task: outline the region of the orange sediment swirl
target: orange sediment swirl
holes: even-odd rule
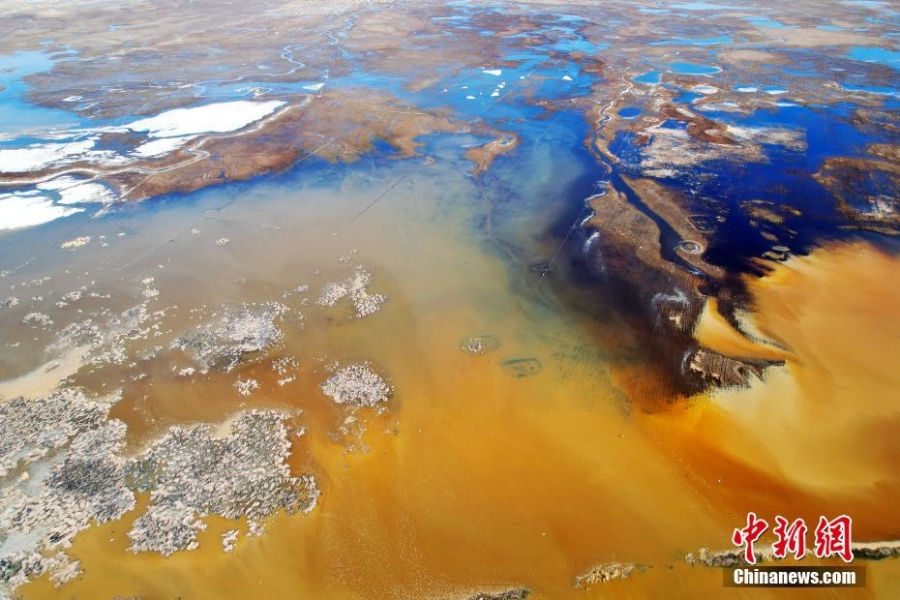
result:
[[[900,266],[900,259],[863,242],[817,249],[807,257],[790,259],[765,278],[748,281],[749,291],[755,302],[757,326],[762,333],[787,348],[787,352],[744,339],[721,321],[712,304],[707,307],[696,333],[700,341],[733,356],[785,359],[784,367],[771,367],[749,387],[716,392],[674,414],[652,416],[649,425],[661,432],[666,444],[673,444],[698,482],[717,501],[739,513],[749,510],[798,514],[814,521],[821,515],[851,514],[857,541],[885,539],[898,535],[892,524],[900,489],[898,472],[900,419],[900,374],[895,367],[900,361],[900,325],[896,313],[900,292],[893,275]]]

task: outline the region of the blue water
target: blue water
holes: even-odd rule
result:
[[[595,44],[587,41],[577,32],[576,27],[581,24],[576,24],[571,26],[563,25],[547,25],[538,29],[510,36],[510,39],[530,38],[540,36],[553,41],[540,47],[547,51],[553,51],[561,53],[581,52],[591,56],[610,46],[606,44]]]
[[[666,65],[666,68],[671,72],[687,75],[711,75],[719,72],[722,70],[718,67],[686,62],[674,62]]]
[[[894,135],[888,131],[863,134],[851,124],[855,105],[846,104],[820,109],[797,106],[780,109],[759,110],[749,115],[731,113],[717,115],[720,121],[746,127],[784,127],[805,132],[808,150],[800,151],[777,145],[765,145],[766,162],[737,164],[727,161],[705,163],[701,171],[714,177],[667,180],[667,185],[693,194],[700,200],[692,206],[699,220],[714,223],[715,234],[706,256],[711,262],[733,269],[754,271],[753,258],[771,248],[773,242],[764,238],[757,227],[751,225],[741,205],[747,201],[764,200],[779,206],[788,206],[801,212],[800,217],[786,211],[784,227],[773,227],[779,242],[795,252],[803,252],[822,239],[847,235],[837,225],[843,221],[829,192],[808,175],[819,170],[827,158],[834,156],[865,156],[870,143],[890,143]],[[613,149],[626,169],[640,160],[639,150],[631,145],[628,137],[624,136]],[[862,184],[877,188],[885,183],[873,179]],[[703,198],[714,199],[711,203],[704,203]]]
[[[551,17],[558,21],[572,24],[576,26],[584,25],[585,20],[582,16],[566,14],[562,13],[551,15]]]
[[[31,129],[55,127],[77,126],[82,122],[75,114],[61,110],[46,108],[29,103],[25,97],[29,87],[23,79],[30,75],[50,71],[55,63],[49,52],[30,51],[0,56],[0,85],[5,87],[0,93],[0,134],[20,134]]]
[[[676,131],[687,131],[688,126],[687,123],[677,120],[671,119],[667,119],[661,123],[658,127],[661,129],[666,129]]]
[[[673,4],[673,8],[685,10],[698,11],[702,11],[739,10],[743,7],[732,5],[725,5],[720,3],[698,2],[686,2],[682,3]]]
[[[691,91],[683,90],[675,86],[671,86],[675,89],[681,90],[683,93],[673,99],[673,103],[674,102],[678,104],[690,104],[696,100],[704,97],[703,94],[696,93]]]
[[[535,102],[589,96],[600,78],[582,71],[580,64],[564,55],[576,52],[593,56],[608,46],[590,43],[577,30],[588,23],[580,16],[546,16],[537,30],[510,37],[506,53],[498,57],[500,76],[484,73],[495,65],[440,65],[434,73],[415,73],[417,77],[436,76],[437,82],[416,92],[409,89],[410,76],[363,69],[367,58],[337,45],[334,49],[352,70],[327,79],[326,88],[352,89],[365,88],[392,95],[422,109],[449,108],[454,119],[516,133],[521,140],[515,152],[498,157],[491,169],[479,177],[483,189],[494,195],[495,226],[513,235],[514,230],[534,231],[521,223],[544,210],[568,224],[598,179],[608,175],[624,193],[629,193],[618,177],[641,159],[631,132],[621,132],[610,148],[623,162],[609,174],[584,147],[590,129],[576,110],[548,111]],[[764,147],[767,163],[737,165],[733,162],[705,163],[693,171],[710,177],[665,180],[665,184],[697,194],[697,218],[722,219],[707,258],[724,265],[749,268],[749,259],[772,246],[747,220],[740,204],[748,200],[765,200],[802,210],[803,217],[788,217],[786,227],[796,232],[781,242],[800,251],[818,237],[838,235],[833,198],[811,176],[829,155],[865,155],[867,144],[879,140],[879,135],[863,135],[851,125],[854,106],[819,108],[784,104],[746,116],[734,113],[715,114],[718,121],[748,127],[784,127],[806,131],[810,149],[806,153],[775,146]],[[79,123],[70,113],[37,108],[24,101],[26,75],[52,69],[54,62],[49,54],[34,52],[0,58],[0,82],[9,88],[0,94],[0,122],[50,124]],[[186,91],[202,100],[224,100],[261,94],[268,97],[316,93],[303,88],[326,80],[304,70],[300,81],[276,81],[264,72],[242,81],[211,80]],[[486,143],[490,138],[475,134],[421,136],[422,152],[464,174],[472,167],[463,157],[467,146]],[[366,160],[352,167],[329,165],[314,158],[302,163],[304,180],[332,182],[347,174],[388,165],[395,150],[379,140]],[[440,46],[455,29],[474,27],[472,17],[502,10],[497,7],[475,7],[468,3],[451,3],[457,14],[432,19],[445,29],[442,34],[416,38],[416,44]],[[719,67],[699,62],[648,63],[653,70],[634,77],[636,84],[660,85],[663,72],[707,76],[722,72]],[[900,67],[900,52],[874,48],[852,48],[848,58]],[[694,39],[672,38],[653,45],[714,46],[733,43],[732,37],[712,29]],[[799,51],[789,71],[773,66],[776,75],[805,76],[816,73],[816,61],[805,62]],[[254,183],[241,183],[203,192],[202,197],[228,197]],[[845,85],[846,89],[896,97],[893,87]],[[727,7],[712,3],[696,2],[673,5],[677,10],[720,10]],[[688,105],[703,95],[671,86],[680,93],[673,102]],[[658,219],[666,249],[678,242],[674,232]],[[783,24],[764,17],[748,17],[748,21],[759,26],[785,28]],[[642,114],[637,106],[620,108],[619,117],[630,120]],[[659,127],[684,131],[686,123],[671,119]],[[543,40],[523,51],[521,37]],[[780,86],[760,86],[761,92],[786,90]],[[646,211],[638,198],[628,194],[633,204]],[[558,190],[559,177],[568,182],[566,190]],[[230,69],[222,66],[222,78],[228,77]],[[10,72],[1,72],[5,65],[16,67]],[[679,262],[673,251],[666,257]],[[762,81],[780,81],[764,75]],[[298,177],[295,168],[288,177]]]
[[[872,86],[867,86],[851,84],[846,84],[842,87],[848,91],[859,92],[863,92],[871,94],[886,96],[891,96],[900,98],[900,91],[896,88]]]
[[[687,45],[704,46],[730,44],[733,43],[732,38],[726,35],[722,36],[701,39],[679,38],[674,38],[670,40],[654,42],[650,44],[655,46],[674,45],[682,46]]]
[[[815,71],[803,71],[795,69],[783,69],[782,73],[791,77],[813,77],[818,75]]]
[[[523,83],[530,85],[543,79],[535,93],[536,97],[549,99],[587,95],[596,77],[582,74],[578,62],[559,60],[560,55],[577,52],[593,55],[606,48],[607,44],[594,44],[585,40],[577,30],[586,23],[582,17],[571,15],[548,15],[544,26],[532,34],[541,35],[547,43],[532,48],[527,55],[517,48],[502,59],[519,63],[514,67],[505,66],[502,77],[487,75],[476,69],[457,70],[452,64],[438,69],[440,79],[437,84],[419,92],[412,92],[407,88],[408,79],[388,73],[364,70],[359,67],[347,74],[326,79],[304,71],[304,80],[295,81],[290,67],[279,74],[265,72],[254,78],[226,78],[232,68],[227,65],[215,65],[210,70],[222,73],[225,78],[200,82],[184,90],[183,94],[202,100],[222,101],[259,97],[282,97],[317,93],[306,87],[323,82],[330,88],[368,88],[389,93],[409,103],[427,108],[451,106],[462,117],[485,118],[499,126],[510,119],[532,119],[543,110],[527,103],[519,104],[507,95]],[[61,127],[82,125],[79,118],[63,111],[42,109],[26,102],[22,96],[26,88],[22,78],[30,74],[50,70],[54,63],[48,54],[35,52],[3,57],[0,67],[12,66],[12,71],[3,73],[0,82],[8,88],[0,96],[0,119],[9,133],[18,133],[32,127],[56,126]],[[471,23],[472,17],[500,11],[496,6],[474,6],[465,1],[448,4],[456,10],[456,15],[432,18],[449,33]],[[336,44],[336,49],[350,65],[364,65],[365,59]],[[1,142],[4,146],[19,146],[40,141],[36,138],[20,138]],[[91,126],[124,124],[133,118],[124,117],[111,122],[92,122]],[[342,29],[322,34],[340,39]],[[286,47],[287,61],[291,62],[293,49]],[[512,50],[517,42],[513,40],[509,43]]]
[[[748,17],[745,19],[754,25],[761,27],[779,29],[793,29],[794,27],[785,25],[777,21],[764,17]]]
[[[638,83],[649,85],[655,85],[660,83],[661,79],[661,72],[657,71],[653,71],[634,77],[633,80]]]
[[[884,64],[892,67],[896,69],[900,69],[900,51],[893,51],[882,48],[870,47],[854,47],[846,55],[849,59],[870,63]]]
[[[803,252],[822,239],[846,236],[847,232],[837,226],[845,218],[838,213],[831,193],[809,176],[821,168],[826,159],[833,156],[866,156],[868,146],[873,143],[896,143],[896,134],[885,130],[863,133],[853,126],[853,116],[856,106],[851,104],[823,107],[806,107],[782,101],[778,107],[758,110],[749,115],[738,113],[717,113],[715,119],[725,123],[747,127],[785,128],[804,132],[809,150],[799,150],[777,145],[763,145],[766,161],[740,164],[729,161],[707,162],[672,179],[665,180],[667,185],[698,198],[692,205],[698,220],[708,222],[715,233],[705,258],[714,263],[736,270],[755,271],[754,257],[770,249],[774,243],[762,236],[759,224],[750,224],[742,203],[753,200],[771,201],[776,207],[786,205],[801,212],[800,217],[787,210],[784,227],[763,225],[762,229],[779,236],[779,242],[797,252]],[[630,132],[621,132],[609,149],[621,160],[614,169],[638,174],[642,151],[633,145],[634,137]],[[890,193],[889,182],[873,178],[863,184],[871,187],[871,193]],[[868,92],[895,95],[894,88],[872,87]],[[687,125],[678,121],[667,121],[660,127],[682,129]],[[758,86],[761,90],[776,91],[784,86]],[[689,102],[692,96],[685,94],[674,102]],[[889,109],[900,104],[892,100],[885,106]],[[661,236],[668,237],[664,228]]]

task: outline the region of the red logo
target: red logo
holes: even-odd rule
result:
[[[787,519],[779,515],[775,517],[776,525],[773,531],[778,539],[773,545],[773,554],[776,559],[781,559],[786,558],[789,553],[794,555],[797,560],[802,559],[806,554],[806,534],[808,529],[803,519],[796,519],[794,522],[789,524]]]
[[[846,515],[842,515],[830,521],[824,517],[820,517],[815,533],[815,553],[817,557],[822,558],[837,556],[849,564],[853,559],[851,544],[851,535],[852,519]]]
[[[749,564],[756,564],[756,559],[753,548],[754,544],[768,528],[768,523],[764,520],[758,519],[755,513],[749,512],[747,518],[747,526],[742,529],[735,529],[732,538],[733,545],[745,547],[745,561]]]
[[[820,517],[814,533],[815,539],[815,557],[822,558],[839,557],[848,564],[853,561],[852,544],[852,518],[846,515],[842,515],[830,521],[824,516]],[[799,518],[792,522],[780,515],[775,517],[776,526],[772,529],[777,539],[772,545],[774,559],[783,559],[792,554],[796,560],[804,559],[807,552],[807,537],[808,528],[803,519]],[[754,565],[757,561],[754,550],[754,545],[768,529],[769,525],[765,520],[757,517],[756,513],[750,512],[747,516],[747,523],[745,527],[733,531],[732,544],[744,548],[744,559],[747,564]]]

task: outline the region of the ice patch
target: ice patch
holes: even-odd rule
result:
[[[568,75],[564,75],[562,78],[562,80],[567,81],[573,81],[573,79],[572,77]]]
[[[47,191],[55,191],[61,195],[58,204],[68,205],[73,204],[98,203],[107,204],[115,201],[115,196],[106,186],[96,182],[82,181],[72,177],[62,177],[36,185],[39,189]]]
[[[203,133],[222,133],[236,131],[271,114],[286,103],[272,100],[264,102],[242,101],[225,102],[193,107],[170,110],[153,117],[139,120],[125,126],[126,130],[146,132],[149,136],[163,138],[192,135]]]
[[[305,90],[314,91],[318,91],[322,89],[323,88],[325,84],[321,82],[309,85],[303,86],[304,91]]]
[[[90,139],[76,142],[39,144],[34,144],[25,148],[0,150],[0,172],[7,173],[18,173],[39,170],[84,153],[92,148],[96,142]]]
[[[749,86],[742,86],[735,88],[735,92],[736,91],[740,93],[754,93],[759,91],[757,87]]]
[[[483,70],[483,73],[488,75],[497,76],[501,76],[502,74],[502,70],[498,69],[486,69],[488,70]]]
[[[0,230],[10,230],[40,225],[84,211],[80,208],[65,207],[54,204],[51,199],[36,192],[31,191],[6,194],[0,194]]]
[[[161,156],[168,154],[180,148],[188,142],[194,139],[194,136],[183,136],[179,137],[163,138],[149,141],[142,144],[133,150],[130,154],[142,158],[149,158]]]

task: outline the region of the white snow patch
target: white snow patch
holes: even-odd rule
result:
[[[151,158],[166,155],[180,148],[188,142],[196,138],[193,136],[181,136],[177,137],[164,138],[151,140],[140,145],[131,152],[132,155],[142,158]]]
[[[164,112],[154,117],[139,120],[125,126],[127,130],[146,132],[152,137],[172,137],[192,135],[203,133],[220,133],[236,131],[275,112],[280,107],[286,102],[273,100],[264,102],[242,101],[225,102],[187,108],[176,109]]]
[[[321,90],[324,86],[326,84],[319,82],[321,83],[310,84],[312,85],[303,86],[303,89],[313,91],[317,91]]]
[[[562,78],[562,80],[567,81],[573,81],[573,79],[572,77],[568,75],[564,75]]]
[[[489,75],[497,76],[501,76],[502,74],[502,70],[498,69],[487,69],[482,71],[484,72],[482,73]]]
[[[84,153],[94,146],[95,141],[89,139],[77,142],[59,143],[34,144],[25,148],[0,150],[0,172],[7,173],[18,173],[38,170],[63,161]]]
[[[475,96],[469,95],[467,95],[466,98],[468,100],[474,100],[476,99]]]
[[[96,203],[108,204],[115,201],[115,196],[104,184],[88,181],[84,181],[68,176],[58,178],[37,185],[38,189],[58,192],[61,197],[57,204],[69,205],[73,204]]]
[[[736,91],[742,93],[754,93],[759,91],[757,87],[749,86],[742,86],[735,88]]]
[[[5,194],[0,194],[0,230],[9,230],[40,225],[84,211],[84,209],[59,206],[53,203],[51,199],[34,191]]]

